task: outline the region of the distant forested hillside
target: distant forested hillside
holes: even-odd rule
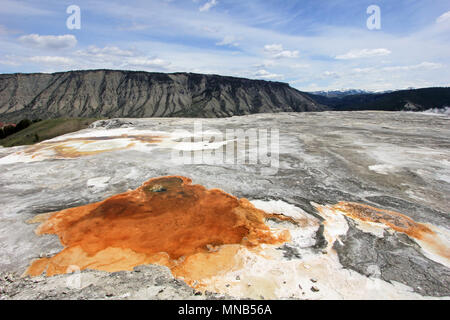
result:
[[[340,111],[371,110],[398,111],[410,110],[411,111],[421,111],[434,108],[442,108],[446,106],[450,106],[450,88],[425,88],[423,89],[414,89],[397,91],[386,93],[376,94],[372,93],[349,95],[342,97],[328,97],[320,95],[308,94],[310,98],[314,100],[318,103],[329,107],[333,110]]]

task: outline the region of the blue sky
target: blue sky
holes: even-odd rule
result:
[[[286,82],[298,89],[308,91],[357,88],[378,91],[411,87],[450,86],[450,2],[446,0],[389,0],[385,1],[345,0],[224,0],[68,1],[54,0],[28,1],[0,0],[0,73],[29,72],[51,72],[81,69],[121,69],[166,72],[188,72],[209,73]],[[81,11],[81,29],[67,29],[66,21],[69,16],[65,11],[69,5],[77,5]],[[366,22],[370,15],[366,11],[370,5],[378,5],[381,13],[381,30],[368,30]]]

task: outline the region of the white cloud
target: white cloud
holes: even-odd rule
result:
[[[119,47],[113,46],[106,46],[103,48],[99,48],[95,46],[89,46],[87,49],[83,50],[79,50],[76,52],[78,55],[85,56],[89,56],[101,58],[113,56],[117,56],[128,57],[134,56],[134,55],[133,51],[120,49]]]
[[[19,66],[20,64],[17,60],[17,58],[16,57],[7,55],[5,58],[6,59],[0,59],[0,64],[10,66]]]
[[[292,68],[296,68],[301,69],[308,68],[312,65],[304,63],[299,63],[301,64],[294,64],[293,63]]]
[[[219,28],[215,27],[206,26],[202,26],[201,29],[201,30],[206,32],[209,33],[217,33],[221,30]]]
[[[299,51],[294,51],[284,50],[280,52],[273,55],[275,56],[272,57],[277,58],[295,58],[299,57]]]
[[[339,60],[347,60],[352,59],[367,58],[381,56],[385,56],[391,54],[391,51],[387,49],[383,48],[379,48],[377,49],[368,49],[356,50],[352,50],[345,54],[336,56],[335,58]]]
[[[142,70],[152,71],[156,70],[161,71],[165,71],[170,66],[170,62],[157,57],[151,57],[141,54],[138,50],[123,49],[116,46],[106,46],[102,48],[91,46],[86,49],[76,51],[75,55],[79,58],[83,58],[79,62],[89,65],[96,66],[103,68],[130,68]]]
[[[265,45],[264,48],[266,51],[271,52],[279,52],[283,50],[283,46],[280,44],[272,44],[270,45]]]
[[[51,49],[61,49],[73,47],[77,44],[77,40],[75,36],[67,34],[65,35],[61,35],[55,36],[49,35],[29,34],[31,35],[26,35],[19,37],[19,41],[23,44],[40,48]]]
[[[420,69],[436,69],[441,68],[444,66],[438,63],[426,62],[422,62],[422,63],[414,65],[402,66],[398,66],[384,67],[383,70],[388,71],[408,71]]]
[[[199,8],[199,11],[202,12],[209,11],[210,9],[218,4],[218,1],[216,0],[211,0],[207,2],[204,5]]]
[[[1,5],[1,13],[5,15],[23,16],[44,15],[48,15],[52,13],[51,11],[45,10],[34,6],[30,4],[23,1],[11,0],[2,0]]]
[[[27,61],[35,63],[52,64],[60,65],[63,64],[63,65],[72,64],[74,61],[71,59],[66,57],[56,56],[33,56],[26,59]]]
[[[262,79],[281,79],[283,75],[271,73],[266,70],[262,69],[254,73],[254,77],[255,76]]]
[[[450,11],[447,11],[447,12],[443,14],[436,19],[436,23],[442,23],[446,21],[450,21]]]
[[[63,71],[79,69],[121,69],[147,71],[166,71],[171,67],[171,63],[166,60],[155,56],[151,57],[141,54],[137,50],[125,49],[114,46],[107,46],[100,48],[95,46],[91,46],[85,49],[69,52],[63,56],[41,55],[19,56],[5,56],[3,60],[0,56],[0,64],[13,66],[33,64],[40,67],[40,71],[48,72]]]
[[[234,36],[230,35],[226,35],[223,40],[215,44],[218,46],[239,46],[239,43],[235,40],[237,40]]]
[[[374,69],[370,67],[366,67],[368,68],[354,68],[351,70],[355,73],[361,74],[368,73],[372,72]]]
[[[336,72],[328,71],[324,71],[326,72],[323,72],[322,77],[325,78],[338,78],[341,76]]]
[[[253,65],[254,68],[259,69],[264,69],[269,67],[273,67],[276,66],[276,62],[273,60],[264,60],[263,62],[259,64]]]
[[[296,88],[303,88],[314,82],[320,88],[359,88],[372,90],[401,88],[409,86],[420,87],[428,83],[435,86],[448,84],[448,75],[450,71],[450,48],[448,44],[449,24],[445,14],[437,20],[446,23],[435,23],[436,14],[423,28],[409,32],[397,32],[387,29],[382,32],[369,32],[359,25],[327,26],[320,21],[310,27],[315,31],[310,33],[295,33],[282,27],[283,22],[289,21],[290,16],[280,16],[278,10],[266,11],[270,6],[260,5],[261,1],[240,3],[239,9],[252,9],[252,15],[236,14],[231,5],[226,7],[230,12],[208,8],[209,12],[199,12],[199,8],[211,0],[197,0],[190,9],[176,1],[169,3],[154,1],[122,2],[99,0],[85,4],[87,10],[100,13],[117,22],[117,26],[132,26],[138,29],[147,28],[149,37],[138,34],[131,36],[124,32],[111,33],[111,26],[99,24],[88,38],[78,39],[77,50],[84,49],[80,54],[68,50],[60,54],[51,49],[45,51],[10,40],[10,34],[0,37],[0,58],[4,63],[25,62],[23,57],[62,55],[72,59],[76,62],[75,66],[83,69],[100,68],[128,68],[130,62],[136,63],[136,70],[181,71],[253,77],[259,69],[258,77],[273,78],[279,76],[290,82],[301,77]],[[347,59],[329,59],[329,57],[343,56],[352,49],[388,48],[390,53],[377,52],[347,55]],[[39,63],[31,64],[19,68],[2,66],[3,70],[10,72],[36,72],[45,70]],[[88,45],[109,40],[109,46],[117,45],[124,53],[100,47],[94,50],[86,49]],[[443,68],[422,65],[422,69],[415,69],[410,66],[421,65],[422,61],[438,62],[443,64]],[[224,46],[231,46],[239,40],[239,54]],[[309,65],[309,68],[297,69],[295,63]],[[177,34],[183,41],[172,41],[173,34]],[[384,67],[396,68],[397,72],[387,72]],[[355,56],[363,57],[372,55],[376,57],[358,60]],[[167,61],[169,65],[166,69],[160,60]],[[15,58],[7,59],[6,54],[14,54]],[[226,35],[235,35],[234,42]],[[333,78],[332,72],[336,73],[341,78]],[[381,60],[389,60],[386,64]]]
[[[138,58],[133,58],[126,61],[127,65],[137,66],[150,67],[164,67],[168,65],[169,64],[165,61],[161,59],[157,58],[153,58],[153,59],[145,57],[136,57]]]
[[[264,50],[272,55],[272,57],[276,59],[281,58],[297,58],[299,55],[299,51],[295,51],[285,50],[281,44],[273,44],[269,45],[264,45]]]

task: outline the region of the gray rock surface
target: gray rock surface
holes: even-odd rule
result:
[[[200,293],[188,286],[182,281],[173,278],[169,270],[164,267],[151,265],[137,267],[132,271],[126,271],[110,273],[88,270],[78,274],[64,275],[59,275],[52,277],[46,277],[22,278],[17,274],[5,272],[0,272],[0,300],[127,300],[199,300],[230,299],[231,297],[225,295],[215,294],[208,292],[204,294]]]
[[[341,264],[346,267],[368,276],[377,276],[386,281],[392,280],[409,285],[417,292],[423,295],[432,296],[450,296],[450,270],[441,264],[435,263],[421,254],[417,245],[406,236],[402,234],[387,234],[382,238],[360,231],[353,226],[349,230],[341,246],[337,241],[335,244],[335,248],[338,252]]]
[[[0,149],[0,207],[0,271],[22,274],[32,259],[58,252],[62,248],[55,236],[37,236],[33,233],[36,226],[24,222],[37,214],[58,210],[94,202],[139,186],[152,177],[171,175],[183,175],[208,188],[219,188],[236,196],[250,199],[281,200],[301,208],[312,216],[319,217],[311,202],[322,204],[334,204],[340,201],[352,201],[403,213],[418,222],[427,223],[450,230],[450,118],[445,116],[395,112],[323,112],[319,113],[301,113],[262,114],[221,119],[122,119],[94,123],[86,132],[130,128],[170,133],[179,128],[194,132],[194,121],[201,121],[205,130],[209,128],[218,130],[255,128],[279,130],[280,139],[278,173],[265,175],[260,164],[210,165],[181,165],[170,161],[171,149],[162,147],[146,151],[138,149],[122,150],[71,159],[52,159],[30,162],[7,162],[2,160],[23,149],[4,148]],[[402,233],[387,234],[382,239],[361,231],[349,222],[349,229],[341,244],[335,243],[340,263],[345,267],[366,276],[371,275],[384,280],[402,283],[421,295],[440,297],[450,295],[450,273],[447,267],[425,257],[414,242]],[[143,273],[126,273],[136,286],[131,287],[124,281],[111,280],[115,276],[104,273],[89,272],[99,277],[94,287],[84,289],[88,298],[103,298],[107,290],[99,289],[112,281],[114,297],[130,292],[130,297],[137,297],[147,284],[139,285]],[[27,280],[19,280],[17,289],[7,284],[7,292],[17,292],[14,297],[50,298],[48,289],[33,284]],[[181,286],[167,278],[164,286],[174,291],[173,296],[190,297],[189,289]],[[294,246],[285,245],[279,249],[286,259],[303,259]],[[318,253],[326,246],[319,230],[314,248]],[[88,180],[107,176],[105,185],[89,186]],[[81,298],[85,294],[77,293],[70,298]],[[159,273],[158,269],[151,269],[148,274]],[[47,284],[59,280],[45,279]],[[159,298],[157,294],[145,297]]]

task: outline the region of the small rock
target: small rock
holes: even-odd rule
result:
[[[304,268],[306,269],[310,269],[312,267],[310,265],[306,264],[304,264]]]
[[[319,292],[320,291],[316,286],[312,286],[311,289],[312,292]]]
[[[12,274],[7,274],[6,276],[5,274],[4,280],[10,283],[14,282],[14,278]]]
[[[314,283],[316,283],[318,280],[314,278],[311,278],[310,281]]]
[[[238,276],[240,275],[236,276],[236,280],[239,281],[240,281],[240,276]]]
[[[301,289],[302,291],[302,286],[300,284],[298,285],[299,289]]]
[[[197,296],[201,296],[202,294],[202,292],[198,291],[197,292],[196,291],[194,295]]]
[[[209,244],[206,245],[206,246],[209,252],[215,252],[219,251],[219,248],[217,247],[215,247]]]
[[[45,279],[41,277],[35,277],[30,280],[34,283],[38,283],[44,281]]]
[[[150,191],[155,192],[161,192],[168,191],[161,185],[155,185],[151,187],[150,190]]]

